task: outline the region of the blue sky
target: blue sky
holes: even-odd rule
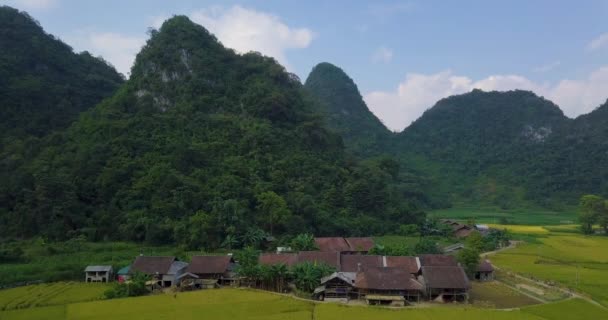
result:
[[[147,27],[158,27],[164,19],[174,14],[185,14],[215,33],[224,44],[240,51],[255,50],[274,57],[304,80],[313,66],[324,60],[340,66],[354,79],[371,110],[391,129],[400,131],[441,98],[469,91],[474,88],[486,90],[509,90],[518,88],[531,90],[557,103],[568,116],[573,117],[591,111],[608,97],[608,1],[324,1],[143,1],[9,0],[0,2],[28,11],[50,33],[59,37],[78,51],[87,50],[108,60],[122,72],[127,73],[133,58],[145,40]]]

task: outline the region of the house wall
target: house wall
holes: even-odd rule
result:
[[[112,281],[112,276],[111,272],[85,272],[85,282],[108,282]]]

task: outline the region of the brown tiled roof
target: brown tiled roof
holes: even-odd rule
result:
[[[309,262],[314,263],[323,263],[328,265],[336,269],[336,270],[340,270],[340,252],[332,252],[310,251],[301,251],[298,255],[297,263]]]
[[[437,254],[427,254],[425,255],[420,255],[419,257],[421,266],[459,266],[454,256]]]
[[[461,238],[467,237],[475,230],[471,229],[463,229],[465,228],[457,230],[454,234],[455,236]]]
[[[476,272],[490,272],[494,271],[494,268],[491,263],[487,260],[482,260],[484,261],[481,261],[477,268]]]
[[[187,272],[199,275],[204,274],[221,274],[226,273],[231,262],[233,257],[227,256],[193,256],[191,262],[188,267],[186,271]]]
[[[341,272],[354,272],[363,271],[372,268],[376,268],[383,267],[383,257],[376,255],[363,255],[341,254]]]
[[[149,275],[160,274],[168,274],[170,268],[173,262],[176,261],[176,258],[172,256],[138,256],[133,263],[130,268],[129,273],[141,272]]]
[[[282,254],[270,253],[264,253],[259,256],[258,260],[259,264],[266,265],[271,265],[284,264],[290,267],[296,264],[298,260],[298,255],[294,253],[286,253]]]
[[[469,289],[469,281],[463,269],[459,266],[422,266],[422,275],[428,287],[436,289]]]
[[[355,287],[363,289],[388,290],[422,290],[422,285],[412,278],[414,277],[406,270],[402,268],[372,268],[358,273],[355,282]]]
[[[412,274],[419,272],[419,266],[416,257],[406,256],[386,256],[386,267],[402,268],[406,270]]]
[[[338,252],[351,251],[350,247],[346,241],[343,237],[323,237],[319,238],[315,238],[315,243],[317,247],[318,247],[320,251],[329,252]]]
[[[350,248],[350,251],[365,251],[365,252],[369,251],[373,248],[375,244],[373,238],[369,237],[352,237],[348,238],[344,238]]]

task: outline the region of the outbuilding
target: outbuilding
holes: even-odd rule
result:
[[[85,282],[102,282],[104,283],[112,281],[113,277],[113,270],[112,266],[106,265],[94,265],[90,266],[87,266],[84,271],[85,271]]]

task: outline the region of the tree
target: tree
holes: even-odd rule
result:
[[[414,252],[417,254],[437,254],[441,253],[441,249],[437,246],[436,242],[429,238],[424,237],[420,239],[420,240],[414,247]]]
[[[292,250],[297,251],[309,251],[318,250],[314,240],[314,236],[310,234],[298,234],[291,242],[291,246]]]
[[[605,210],[605,204],[604,200],[600,197],[596,195],[585,195],[581,197],[579,204],[579,220],[581,223],[581,228],[584,234],[589,234],[593,233],[593,224],[597,223],[600,217],[605,216],[601,213]]]
[[[480,255],[479,257],[480,252],[474,248],[470,247],[466,247],[458,252],[457,259],[460,262],[468,276],[472,278],[474,276],[480,261]]]
[[[294,282],[297,288],[300,290],[310,293],[319,285],[321,278],[330,274],[335,270],[329,266],[325,264],[321,264],[306,262],[295,265],[292,269],[292,273],[294,278]]]
[[[287,206],[287,204],[284,199],[273,191],[268,191],[258,195],[256,198],[258,203],[257,208],[260,211],[262,219],[267,223],[269,230],[270,235],[273,235],[274,227],[278,225],[284,224],[287,220],[291,213]]]
[[[485,247],[484,239],[481,234],[477,231],[472,231],[466,239],[465,243],[467,247],[475,250],[479,252],[483,251]]]

